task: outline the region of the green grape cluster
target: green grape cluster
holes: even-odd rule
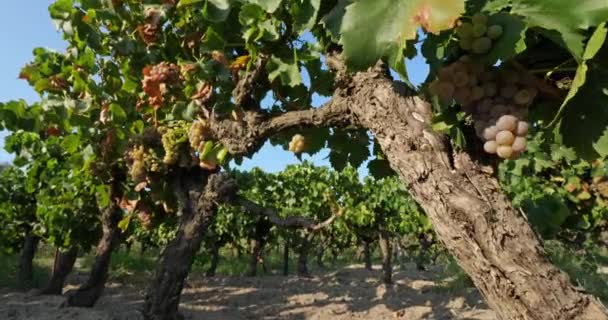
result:
[[[203,148],[206,141],[205,141],[209,136],[209,131],[208,126],[205,120],[198,120],[193,122],[188,131],[188,138],[192,149],[198,152],[202,151]]]
[[[471,57],[463,56],[457,61],[441,69],[438,75],[438,79],[431,83],[429,87],[430,92],[438,96],[443,102],[448,103],[455,101],[462,106],[464,111],[471,115],[473,119],[476,133],[486,144],[484,148],[486,152],[497,155],[502,158],[515,158],[526,149],[526,137],[528,126],[526,120],[529,107],[538,93],[535,84],[535,79],[530,75],[516,71],[508,66],[494,67],[487,67],[474,63]],[[512,136],[506,131],[511,132]]]
[[[163,132],[161,141],[165,152],[165,155],[163,159],[163,163],[167,165],[175,165],[182,158],[189,153],[184,147],[186,142],[188,138],[188,126],[183,122],[179,122],[168,127],[160,129]]]
[[[154,154],[151,149],[146,152],[144,145],[137,145],[128,152],[130,163],[129,174],[134,182],[138,183],[146,181],[149,172],[158,172],[160,168],[159,164]]]
[[[216,161],[213,159],[207,159],[203,157],[205,154],[204,150],[210,137],[210,133],[208,125],[205,120],[200,119],[192,123],[189,129],[188,133],[188,137],[190,144],[191,148],[199,155],[199,165],[200,167],[208,170],[212,170],[216,169],[217,165]]]
[[[492,47],[493,42],[501,37],[503,33],[503,27],[498,24],[494,24],[490,25],[488,16],[482,13],[477,13],[472,17],[470,22],[466,21],[460,23],[456,30],[456,33],[459,39],[459,45],[462,50],[480,55],[489,52]]]

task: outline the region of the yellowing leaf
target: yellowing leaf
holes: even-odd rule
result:
[[[371,66],[379,59],[388,56],[392,51],[405,49],[406,40],[416,39],[418,27],[422,27],[428,32],[437,33],[443,30],[452,28],[457,18],[465,11],[464,0],[381,0],[371,1],[356,1],[348,6],[340,24],[341,43],[344,47],[344,55],[349,66],[361,69]],[[338,24],[338,21],[332,21],[332,25]]]
[[[405,33],[406,39],[415,39],[416,35],[416,29],[420,26],[427,32],[438,34],[440,31],[453,28],[457,19],[465,10],[464,1],[442,0],[422,0],[418,1],[412,1],[412,3],[416,3],[413,15],[411,19],[412,23],[408,25]]]

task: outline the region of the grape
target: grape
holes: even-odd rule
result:
[[[527,135],[529,127],[529,126],[528,122],[523,121],[519,121],[517,125],[516,134],[523,137],[523,136]]]
[[[467,51],[471,51],[472,50],[473,38],[460,38],[459,43],[460,48],[463,50]]]
[[[471,64],[471,72],[478,75],[484,72],[484,66],[481,64]]]
[[[461,39],[464,38],[472,38],[473,36],[473,25],[470,23],[466,22],[462,24],[456,29],[457,36],[458,35]]]
[[[483,88],[479,86],[475,86],[471,88],[471,99],[475,101],[480,99],[484,97],[485,92]]]
[[[508,69],[505,69],[501,70],[501,77],[504,81],[508,83],[513,84],[517,83],[520,79],[520,78],[517,72],[513,70]]]
[[[514,131],[517,129],[518,124],[518,120],[515,116],[511,115],[504,115],[499,118],[499,119],[496,124],[496,125],[499,130]]]
[[[479,104],[478,109],[481,110],[488,112],[490,111],[493,105],[493,103],[491,99],[483,99]]]
[[[487,26],[484,24],[474,24],[473,27],[473,33],[474,37],[480,37],[484,36],[487,30]]]
[[[452,70],[450,67],[446,67],[439,70],[438,74],[438,78],[443,81],[451,81],[452,77]]]
[[[466,64],[459,61],[457,61],[453,63],[447,68],[451,68],[452,72],[452,73],[463,72],[466,74],[467,74],[467,68]]]
[[[512,98],[515,94],[517,91],[517,87],[513,85],[508,85],[506,86],[501,88],[500,93],[501,96],[507,99]]]
[[[471,65],[473,61],[469,55],[464,55],[459,58],[459,62],[460,62],[467,65]]]
[[[458,71],[453,74],[453,82],[456,87],[460,87],[465,86],[468,84],[469,78],[468,74],[466,72],[462,71]]]
[[[493,72],[489,71],[484,71],[480,73],[479,78],[482,82],[485,82],[493,80],[495,76]]]
[[[491,108],[490,115],[494,116],[497,119],[501,117],[501,116],[505,114],[505,110],[506,106],[500,103],[495,105]],[[502,128],[501,130],[503,130]],[[496,104],[496,101],[495,102]]]
[[[503,29],[501,25],[491,25],[491,26],[487,28],[487,34],[489,38],[494,40],[499,38],[503,33]]]
[[[468,84],[470,86],[477,86],[479,82],[478,79],[475,74],[469,73],[468,75],[469,79]]]
[[[483,88],[485,96],[490,97],[494,96],[496,95],[498,90],[495,82],[487,82],[483,84]]]
[[[522,105],[526,105],[530,103],[531,102],[533,98],[530,91],[527,89],[522,89],[518,91],[517,91],[513,97],[514,102],[517,104]]]
[[[498,128],[495,126],[490,126],[485,129],[483,133],[483,138],[486,140],[493,140],[495,139],[498,132]]]
[[[468,104],[471,100],[471,92],[468,88],[464,87],[460,87],[454,94],[454,98],[459,104],[464,105]]]
[[[452,98],[454,94],[455,88],[453,84],[449,82],[447,82],[441,81],[437,86],[437,94],[440,98],[444,100],[448,100]]]
[[[497,151],[498,146],[495,140],[490,140],[486,142],[485,142],[483,147],[485,152],[489,153],[490,154],[495,154]]]
[[[506,159],[511,157],[513,153],[512,147],[510,146],[506,146],[502,145],[497,147],[496,152],[499,157]]]
[[[488,52],[491,48],[492,44],[491,39],[487,37],[481,37],[476,39],[475,39],[472,44],[472,52],[476,54],[484,54]]]
[[[513,142],[511,146],[514,152],[521,152],[525,150],[526,148],[526,138],[524,137],[516,137]]]
[[[477,137],[478,135],[481,139],[483,136],[483,134],[486,127],[487,129],[488,124],[484,121],[480,120],[476,120],[478,121],[475,121],[474,126]]]
[[[473,24],[479,24],[484,25],[488,23],[488,16],[482,13],[476,13],[476,14],[472,16],[472,20]]]
[[[500,131],[496,134],[496,142],[500,145],[510,145],[514,142],[515,137],[511,131],[504,130]]]

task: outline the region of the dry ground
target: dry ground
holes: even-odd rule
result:
[[[379,265],[372,271],[367,271],[358,264],[344,269],[307,278],[275,276],[264,276],[255,278],[218,276],[214,278],[190,277],[182,295],[180,308],[186,319],[238,320],[243,319],[285,320],[374,319],[404,319],[408,320],[439,319],[495,320],[494,313],[486,307],[476,290],[462,290],[458,293],[439,287],[438,271],[418,271],[412,266],[396,271],[394,285],[384,285],[378,280],[380,276]],[[121,283],[113,282],[109,283],[104,295],[93,309],[60,308],[64,297],[35,296],[30,293],[22,293],[0,288],[0,320],[49,320],[54,319],[111,320],[142,319],[140,313],[147,280],[134,277]],[[65,289],[71,289],[84,278],[81,274],[68,279],[71,284]]]

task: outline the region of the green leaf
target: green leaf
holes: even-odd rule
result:
[[[595,150],[600,156],[605,158],[608,157],[608,128],[607,128],[597,141],[597,142],[593,143],[593,147]]]
[[[202,2],[206,0],[180,0],[178,4],[177,5],[178,8],[185,6],[196,4]]]
[[[225,161],[225,157],[226,157],[228,153],[228,149],[226,147],[222,146],[222,148],[218,151],[217,155],[218,163],[221,164]]]
[[[210,21],[215,22],[221,22],[226,20],[230,13],[231,8],[230,4],[228,0],[208,0],[204,8],[203,13],[205,18]]]
[[[334,41],[338,42],[340,38],[340,34],[342,22],[344,15],[346,11],[346,7],[351,4],[354,0],[339,0],[335,7],[321,19],[321,23],[322,23],[327,31]]]
[[[395,173],[390,166],[390,164],[388,160],[382,159],[374,159],[370,161],[369,160],[368,167],[367,165],[370,174],[374,177],[374,178],[379,179],[395,175]]]
[[[201,152],[200,159],[206,159],[213,149],[214,144],[213,141],[206,141],[203,147],[203,151]]]
[[[118,222],[118,227],[123,233],[127,231],[128,228],[132,218],[132,215],[128,215]]]
[[[301,34],[307,30],[312,28],[316,24],[317,15],[320,5],[321,0],[304,0],[302,1],[293,1],[290,10],[291,15],[294,17],[294,30]]]
[[[499,13],[489,17],[488,25],[494,25],[496,24],[502,26],[504,32],[497,40],[493,42],[491,50],[483,56],[483,60],[492,65],[499,60],[505,61],[524,51],[526,48],[525,41],[525,34],[527,30],[525,23],[521,18],[504,13]]]
[[[549,195],[538,200],[532,201],[531,200],[525,201],[523,207],[529,218],[530,223],[539,230],[540,233],[545,237],[551,237],[561,230],[562,225],[570,215],[570,211],[559,197]]]
[[[55,19],[64,20],[68,19],[70,17],[73,6],[73,4],[72,0],[58,0],[49,6],[49,12],[51,16],[51,18]]]
[[[454,22],[464,11],[464,0],[449,1],[441,0],[414,0],[410,1],[394,0],[378,0],[376,1],[357,1],[346,7],[346,11],[341,26],[341,42],[344,48],[344,54],[348,65],[357,69],[365,68],[373,64],[379,59],[387,56],[394,45],[402,49],[406,39],[416,39],[417,29],[421,24],[428,32],[437,33],[442,30],[451,28]]]
[[[105,207],[109,206],[110,202],[110,187],[106,185],[100,185],[96,187],[96,194],[98,198],[98,203],[99,207]]]
[[[239,15],[239,19],[240,23],[244,26],[250,26],[256,23],[260,20],[263,20],[265,15],[263,8],[258,5],[254,4],[247,4],[242,6]]]
[[[555,123],[561,116],[566,106],[572,98],[576,96],[580,88],[584,85],[587,80],[587,74],[588,68],[587,61],[595,57],[605,42],[608,30],[603,22],[595,31],[589,41],[583,55],[583,59],[577,69],[574,80],[572,81],[570,89],[566,97],[562,103],[559,110],[551,124]]]
[[[281,83],[288,86],[293,87],[298,85],[302,83],[302,79],[298,65],[296,61],[290,62],[285,62],[276,56],[272,55],[269,61],[266,66],[268,73],[268,78],[272,83],[276,78],[280,78]]]
[[[277,10],[280,5],[282,1],[283,0],[247,0],[247,2],[259,5],[262,8],[268,13],[272,13]]]
[[[110,113],[112,121],[116,122],[117,123],[122,123],[127,120],[127,115],[123,108],[118,104],[117,103],[114,103],[110,104],[109,109],[108,109]]]
[[[585,38],[581,35],[582,31],[606,21],[608,16],[608,2],[604,0],[589,0],[583,1],[561,0],[513,0],[512,3],[511,13],[522,16],[527,22],[529,27],[537,26],[549,30],[553,30],[559,33],[559,37],[575,57],[582,58],[583,52],[582,40]]]
[[[64,138],[61,145],[66,151],[66,152],[71,154],[76,152],[77,151],[80,144],[80,138],[77,134],[73,134]]]

